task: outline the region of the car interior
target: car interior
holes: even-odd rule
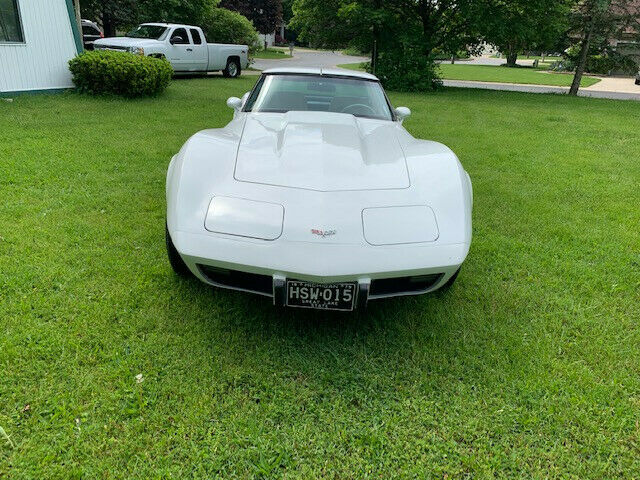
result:
[[[390,115],[389,108],[380,86],[372,82],[351,79],[329,78],[320,80],[310,77],[277,78],[279,79],[260,86],[260,92],[250,107],[255,111],[268,112],[309,111],[319,111],[352,114],[358,116],[389,119]]]
[[[261,109],[264,111],[322,111],[344,113],[352,113],[351,110],[360,110],[371,113],[375,113],[374,109],[370,104],[370,98],[362,96],[337,96],[313,94],[305,94],[301,92],[289,92],[277,91],[266,97]]]

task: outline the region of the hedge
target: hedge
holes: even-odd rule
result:
[[[73,78],[73,82],[79,91],[94,94],[113,94],[128,97],[152,96],[157,95],[164,91],[170,82],[173,70],[168,60],[142,56],[126,52],[108,51],[86,51],[68,62]]]

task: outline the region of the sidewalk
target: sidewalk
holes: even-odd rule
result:
[[[633,94],[640,95],[640,85],[635,85],[635,79],[630,77],[599,77],[601,81],[585,89],[591,91],[602,91]]]

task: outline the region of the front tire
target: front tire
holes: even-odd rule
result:
[[[176,274],[184,278],[187,278],[191,276],[191,272],[180,256],[177,250],[174,245],[169,233],[167,225],[165,223],[165,240],[167,253],[170,265]]]
[[[449,280],[439,289],[444,291],[450,289],[455,282],[460,272],[461,268],[461,266],[449,279]]]
[[[241,73],[241,69],[239,61],[236,59],[229,59],[225,68],[223,71],[223,76],[227,78],[235,78],[239,77]]]

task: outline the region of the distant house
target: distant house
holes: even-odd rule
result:
[[[68,67],[68,61],[82,51],[82,38],[79,31],[73,4],[73,0],[0,0],[0,94],[62,89],[72,87],[71,77]]]
[[[628,13],[635,14],[636,20],[635,25],[629,26],[615,38],[609,39],[609,44],[617,51],[632,58],[640,68],[640,42],[638,39],[640,35],[638,31],[638,23],[640,23],[640,0],[630,0],[626,6],[626,12]]]
[[[275,31],[271,33],[267,34],[258,34],[261,41],[261,45],[266,45],[268,47],[278,44],[282,44],[286,43],[285,31],[285,27],[284,23],[277,26]]]

